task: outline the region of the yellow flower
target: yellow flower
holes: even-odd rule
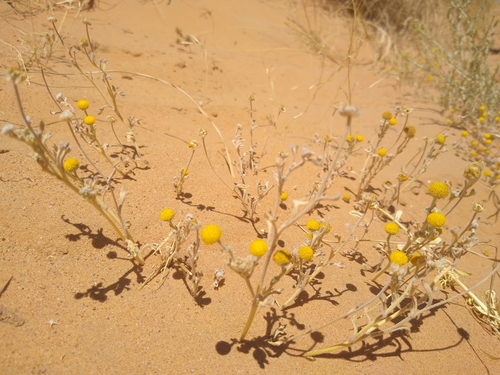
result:
[[[345,194],[342,194],[341,198],[344,202],[349,203],[351,198],[351,194],[347,193],[343,193]]]
[[[301,246],[298,253],[300,259],[307,261],[309,261],[313,258],[314,254],[314,250],[309,246]]]
[[[390,235],[396,235],[399,231],[400,228],[399,227],[395,222],[390,222],[385,225],[384,230]]]
[[[330,224],[325,228],[324,233],[329,233],[331,231],[332,227]],[[324,227],[326,226],[326,222],[321,222],[320,224],[320,228]]]
[[[483,171],[483,175],[487,177],[490,177],[491,175],[491,171],[488,169],[486,169]]]
[[[477,156],[477,152],[474,150],[473,149],[470,153],[470,156],[474,157]]]
[[[417,266],[417,265],[419,261],[423,256],[419,253],[414,253],[410,259],[410,261],[413,266]]]
[[[354,139],[355,138],[351,135],[349,135],[346,137],[346,141],[348,142],[352,142]]]
[[[362,135],[358,134],[356,137],[357,142],[363,142],[364,138]]]
[[[209,224],[204,227],[201,231],[200,236],[201,240],[207,245],[210,245],[215,243],[219,241],[221,237],[222,233],[222,231],[219,226],[218,226],[214,224]]]
[[[491,134],[489,133],[484,133],[483,136],[485,139],[491,139]]]
[[[453,124],[453,120],[452,119],[448,119],[447,122],[448,125],[452,125]]]
[[[291,262],[291,255],[288,250],[284,249],[283,249],[278,251],[273,255],[273,259],[276,264],[281,265],[285,265]]]
[[[437,228],[441,227],[445,224],[446,220],[446,216],[443,213],[439,212],[431,212],[427,217],[427,223],[432,226]]]
[[[164,208],[160,213],[160,218],[164,221],[171,221],[175,215],[175,211],[173,209],[169,208]]]
[[[397,175],[399,176],[397,177],[399,181],[403,182],[408,180],[409,178],[409,176],[405,174],[401,174],[403,173]]]
[[[407,137],[412,138],[415,136],[416,132],[416,128],[413,126],[409,125],[404,128],[404,131]]]
[[[467,137],[469,134],[467,130],[463,130],[461,133],[462,138],[463,137]]]
[[[450,113],[454,114],[456,111],[456,109],[452,109],[454,108],[450,109]]]
[[[266,241],[262,239],[256,239],[250,243],[250,248],[249,246],[250,252],[251,254],[257,257],[260,257],[264,255],[268,250],[268,246]]]
[[[379,148],[377,152],[380,157],[382,157],[386,156],[387,152],[388,151],[384,148]]]
[[[391,118],[389,119],[389,123],[391,126],[395,126],[397,123],[397,122],[396,118]]]
[[[81,99],[77,101],[77,107],[82,110],[85,110],[89,108],[89,102],[85,99]]]
[[[78,159],[71,157],[64,161],[63,167],[65,171],[70,172],[72,172],[78,169],[80,165]]]
[[[438,135],[436,138],[436,141],[440,144],[444,144],[445,142],[446,137],[442,135]]]
[[[497,122],[500,122],[500,117],[498,116],[497,116],[493,119]]]
[[[386,111],[382,113],[382,118],[385,120],[390,120],[392,117],[392,113],[388,111]]]
[[[395,250],[397,251],[392,252],[389,257],[390,262],[396,264],[400,266],[402,266],[408,263],[408,258],[405,252],[399,250]]]
[[[95,122],[95,117],[90,115],[83,117],[83,122],[88,125],[90,126],[94,124]]]
[[[449,188],[447,184],[443,182],[439,181],[438,181],[431,183],[428,187],[428,192],[432,197],[440,199],[443,198],[447,197],[449,194]]]
[[[195,140],[193,140],[189,142],[188,145],[189,148],[196,148],[198,144],[199,143]]]
[[[491,144],[492,142],[492,140],[490,139],[486,139],[485,142],[487,144]]]
[[[181,169],[181,174],[182,176],[186,176],[189,175],[189,169],[183,169],[185,168]]]
[[[287,200],[288,198],[288,193],[284,192],[283,191],[280,195],[280,199],[282,202]]]
[[[471,140],[471,145],[472,147],[476,147],[478,145],[478,141],[477,140],[473,140],[472,142]]]
[[[480,123],[484,123],[485,119],[484,117],[479,117],[478,120]]]
[[[306,228],[313,232],[313,231],[317,231],[320,227],[320,225],[318,221],[314,219],[310,219],[312,220],[307,221],[306,226]]]
[[[486,106],[482,105],[479,107],[479,111],[484,112],[486,110]]]

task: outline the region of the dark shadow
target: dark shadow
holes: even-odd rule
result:
[[[335,306],[339,304],[335,299],[339,297],[343,294],[347,292],[357,292],[357,287],[352,284],[347,283],[345,289],[341,290],[341,291],[336,288],[334,290],[335,294],[328,290],[323,293],[321,291],[321,287],[315,288],[319,283],[314,283],[314,279],[310,284],[314,291],[314,294],[310,296],[308,292],[304,290],[301,292],[293,304],[283,309],[283,312],[293,308],[299,307],[309,302],[314,301],[325,301],[330,303]]]
[[[112,245],[127,250],[127,248],[120,244],[116,241],[111,239],[103,234],[103,228],[98,229],[97,233],[93,233],[91,228],[85,224],[81,223],[73,223],[63,215],[60,217],[63,221],[73,226],[81,232],[74,234],[68,234],[64,236],[70,241],[73,242],[79,241],[82,237],[86,237],[92,240],[92,246],[97,249],[101,249],[108,245]]]
[[[134,264],[132,268],[123,275],[115,282],[107,286],[105,286],[101,283],[96,284],[89,288],[84,292],[79,292],[75,294],[75,299],[80,299],[86,297],[96,300],[100,302],[105,302],[108,298],[107,293],[113,292],[115,296],[120,294],[126,290],[130,290],[131,279],[126,277],[130,274],[135,272],[136,276],[136,280],[138,284],[144,282],[144,277],[139,273],[142,271],[142,267]]]
[[[172,274],[172,278],[177,280],[181,279],[190,295],[192,293],[192,289],[188,283],[189,281],[185,272],[178,266],[172,266],[176,271]],[[208,294],[203,290],[203,287],[199,286],[198,292],[194,298],[195,301],[199,307],[203,308],[211,303],[212,299],[208,297],[204,297]]]
[[[9,286],[13,278],[13,276],[11,276],[4,286],[0,292],[0,299],[1,297],[5,292]]]

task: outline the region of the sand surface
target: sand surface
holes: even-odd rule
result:
[[[146,264],[141,267],[130,260],[124,244],[106,221],[82,199],[52,177],[41,172],[27,145],[2,135],[0,145],[0,374],[360,374],[492,374],[500,372],[500,363],[488,355],[500,357],[500,341],[476,320],[462,296],[412,322],[410,334],[388,335],[311,360],[300,356],[307,350],[342,342],[350,337],[352,325],[345,319],[324,329],[320,335],[306,335],[285,347],[275,347],[265,342],[278,323],[285,324],[288,337],[323,324],[373,296],[370,281],[372,274],[362,271],[365,264],[374,265],[380,258],[370,241],[361,242],[356,256],[337,255],[314,287],[309,286],[292,307],[282,312],[275,307],[261,307],[245,342],[238,341],[250,308],[250,296],[243,280],[226,266],[227,254],[222,254],[217,246],[201,246],[199,267],[203,272],[201,296],[192,299],[180,269],[171,269],[164,281],[158,276],[139,291],[140,285],[159,263],[159,256],[146,252]],[[117,180],[128,192],[122,215],[131,222],[131,231],[139,244],[158,242],[168,234],[168,224],[159,220],[159,212],[167,206],[175,210],[177,219],[191,213],[201,224],[216,223],[223,229],[223,242],[244,256],[250,243],[266,227],[264,215],[273,202],[266,198],[258,206],[255,228],[244,217],[241,204],[213,172],[201,147],[195,151],[182,199],[177,199],[172,181],[192,155],[187,143],[193,139],[201,143],[198,129],[207,129],[207,149],[215,170],[228,185],[235,183],[224,163],[224,143],[236,157],[232,143],[237,123],[243,125],[244,138],[249,142],[250,109],[249,96],[254,95],[252,116],[260,127],[253,132],[260,151],[268,134],[267,153],[260,161],[261,173],[247,181],[273,180],[272,169],[277,154],[295,144],[317,150],[313,137],[333,134],[337,143],[343,133],[345,118],[332,115],[336,104],[347,101],[347,69],[307,49],[292,25],[306,23],[302,7],[285,1],[215,0],[146,2],[130,1],[99,1],[92,11],[53,9],[67,43],[76,45],[86,35],[80,17],[89,16],[91,37],[97,44],[97,57],[107,59],[112,81],[125,95],[117,100],[123,113],[141,120],[135,129],[142,154],[150,167],[135,170],[132,178]],[[448,148],[403,197],[404,220],[419,220],[430,198],[425,193],[427,182],[448,179],[458,186],[468,162],[455,156],[451,144],[460,137],[460,130],[442,126],[447,120],[437,115],[432,104],[419,102],[404,85],[374,73],[376,49],[365,43],[351,72],[352,103],[363,111],[353,122],[353,134],[363,134],[364,140],[349,162],[353,172],[336,179],[331,194],[357,190],[357,174],[365,159],[367,142],[375,140],[382,113],[403,105],[414,109],[410,121],[418,130],[404,154],[374,179],[374,187],[394,178],[426,138],[446,132]],[[31,18],[16,13],[5,2],[1,2],[0,53],[1,67],[16,65],[16,48],[26,56],[35,44],[40,47],[38,56],[53,94],[61,92],[73,106],[83,97],[92,103],[103,139],[115,140],[104,120],[110,111],[96,112],[104,102],[72,66],[59,42],[51,52],[39,41],[52,29],[44,9]],[[44,84],[40,69],[31,66],[28,83],[19,86],[24,109],[35,125],[43,118],[55,142],[69,141],[74,145],[72,155],[81,156],[66,125],[50,112],[57,109]],[[348,49],[349,29],[326,12],[308,9],[309,20],[340,59]],[[309,216],[330,219],[334,231],[346,235],[346,223],[354,224],[353,204],[338,200],[314,209]],[[289,198],[282,208],[283,217],[291,212],[291,201],[308,193],[318,170],[308,166],[286,181]],[[0,88],[0,123],[22,124],[11,84],[1,83]],[[489,189],[479,181],[476,196],[469,198],[449,216],[446,229],[465,225],[470,217],[472,200],[487,200]],[[492,205],[486,205],[477,235],[483,243],[498,244],[499,229]],[[458,267],[472,275],[463,281],[472,286],[490,271],[493,263],[468,254]],[[382,221],[376,218],[366,239],[377,240],[384,238]],[[297,226],[284,237],[285,247],[300,243],[303,234]],[[213,288],[213,269],[224,268],[227,274],[220,289]],[[438,300],[457,294],[452,289],[435,293]],[[191,35],[189,44],[179,44],[177,27],[184,36]],[[293,292],[293,279],[284,281],[287,296]],[[476,291],[481,298],[488,285],[483,283]],[[119,135],[125,143],[125,128],[117,125]],[[180,87],[189,97],[164,82]],[[396,129],[387,136],[394,141]],[[221,131],[222,141],[211,122]],[[97,166],[108,168],[102,160]]]

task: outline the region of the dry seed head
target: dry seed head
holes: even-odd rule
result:
[[[472,208],[473,206],[473,211],[478,212],[482,212],[484,210],[484,206],[483,203],[479,202],[473,202]]]
[[[207,245],[210,245],[215,243],[219,241],[221,237],[222,233],[222,231],[220,227],[214,224],[211,224],[207,225],[201,230],[200,235],[201,240]]]
[[[338,108],[339,112],[340,115],[346,117],[353,117],[358,116],[361,112],[362,111],[358,108],[354,106],[350,105],[345,105],[341,103],[337,108]]]
[[[449,194],[449,188],[447,184],[443,182],[439,181],[438,181],[431,183],[428,187],[428,193],[433,197],[439,199],[447,197]]]
[[[481,162],[477,162],[472,164],[468,165],[464,171],[464,176],[467,180],[472,181],[476,181],[480,178],[483,165],[483,163]]]
[[[253,241],[250,244],[249,250],[251,254],[257,257],[260,257],[266,254],[268,250],[268,246],[266,241],[262,239],[257,239]]]
[[[408,257],[405,252],[398,250],[396,250],[391,253],[389,257],[390,262],[397,265],[402,266],[408,263]]]

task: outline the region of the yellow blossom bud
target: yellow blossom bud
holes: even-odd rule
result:
[[[78,159],[71,157],[64,161],[63,167],[65,171],[70,172],[72,172],[78,169],[80,165]]]
[[[306,228],[313,232],[313,231],[317,231],[320,227],[320,225],[318,221],[314,219],[310,219],[312,220],[308,220],[306,224]]]
[[[288,198],[288,193],[286,192],[282,192],[280,195],[280,200],[283,202],[287,200]]]
[[[449,194],[449,188],[447,184],[443,182],[439,181],[438,181],[431,183],[428,187],[428,192],[432,197],[440,199],[443,198],[447,197]]]
[[[400,229],[398,225],[394,222],[390,222],[385,225],[384,230],[390,235],[397,235]]]
[[[273,261],[277,264],[281,266],[281,265],[285,265],[290,263],[291,261],[291,255],[288,250],[284,249],[277,251],[273,256]]]
[[[377,154],[381,157],[382,157],[386,156],[387,152],[388,151],[384,148],[379,148],[377,152]]]
[[[388,111],[386,111],[382,113],[382,118],[385,120],[390,120],[392,117],[392,113]]]
[[[300,259],[304,260],[305,261],[309,261],[313,258],[314,254],[314,250],[309,246],[301,246],[298,253]]]
[[[201,240],[207,245],[210,245],[215,243],[219,241],[221,237],[222,233],[222,231],[219,226],[218,226],[214,224],[210,224],[208,225],[207,225],[201,230],[200,235]]]
[[[249,248],[251,254],[257,257],[261,257],[261,256],[265,255],[268,250],[268,246],[266,241],[262,239],[257,239],[253,241],[252,241]]]
[[[77,107],[82,110],[85,110],[89,108],[89,102],[85,99],[81,99],[77,101]]]
[[[160,213],[160,218],[164,221],[171,221],[175,215],[175,211],[173,209],[169,208],[164,208]]]
[[[445,223],[446,221],[446,217],[443,213],[439,212],[431,212],[427,217],[427,223],[432,226],[438,228],[442,227]]]
[[[390,118],[389,121],[388,121],[391,126],[395,126],[397,123],[397,122],[396,118]]]
[[[94,121],[96,121],[94,116],[88,115],[83,118],[83,122],[88,125],[91,126],[96,122]]]
[[[408,263],[408,257],[405,252],[398,250],[396,250],[391,253],[389,257],[390,262],[397,265],[402,266]]]

